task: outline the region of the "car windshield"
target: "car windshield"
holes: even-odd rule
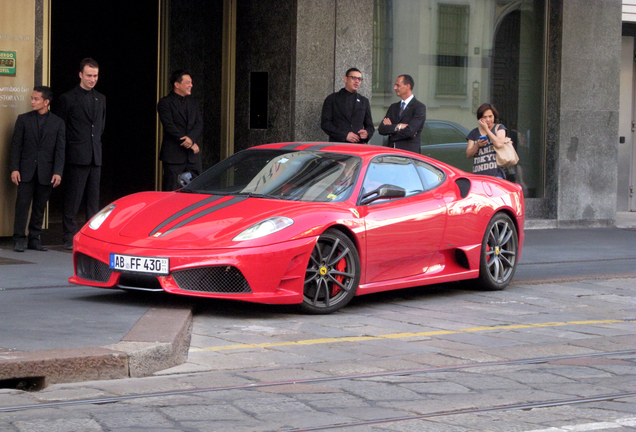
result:
[[[186,193],[200,193],[222,195],[248,195],[254,197],[260,197],[301,201],[324,202],[343,201],[349,197],[361,167],[361,159],[355,156],[323,152],[278,150],[274,149],[261,150],[253,149],[237,153],[206,171],[181,190]]]

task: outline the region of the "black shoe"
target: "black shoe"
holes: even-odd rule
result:
[[[17,252],[24,252],[25,250],[25,245],[23,240],[15,240],[13,250]]]
[[[28,244],[28,249],[30,249],[40,251],[48,251],[48,248],[42,246],[40,240],[38,239],[29,239]]]
[[[65,241],[63,247],[66,250],[73,250],[73,241],[71,240],[69,241]]]

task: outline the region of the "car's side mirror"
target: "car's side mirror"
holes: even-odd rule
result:
[[[401,198],[406,196],[406,190],[400,187],[388,184],[385,184],[374,190],[363,195],[361,199],[361,205],[365,205],[375,201],[379,199],[384,199]]]
[[[191,182],[193,178],[193,174],[191,172],[187,171],[182,173],[178,175],[178,181],[182,188],[186,186]]]

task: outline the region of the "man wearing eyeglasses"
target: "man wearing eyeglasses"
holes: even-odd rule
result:
[[[372,120],[369,100],[357,92],[363,80],[361,72],[356,68],[349,68],[346,73],[344,79],[345,87],[339,91],[328,96],[324,101],[321,118],[321,128],[329,137],[329,142],[367,143],[375,131]]]

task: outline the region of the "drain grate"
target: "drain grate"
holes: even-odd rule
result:
[[[16,378],[0,380],[0,389],[13,389],[25,391],[37,391],[43,389],[45,386],[45,377],[26,377],[22,378]]]

